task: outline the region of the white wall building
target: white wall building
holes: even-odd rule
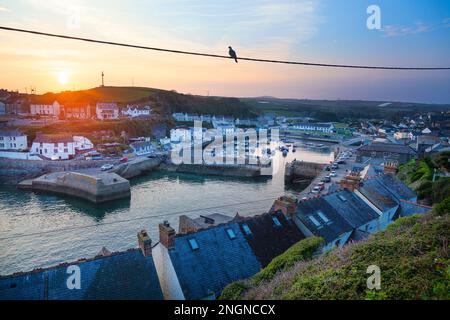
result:
[[[123,110],[122,111],[122,115],[134,118],[135,117],[146,116],[150,116],[152,110],[150,106],[145,106],[144,108],[140,108],[131,106],[127,106],[127,109]]]
[[[115,103],[102,103],[100,102],[96,104],[96,115],[99,120],[111,120],[118,119],[119,117],[119,108],[117,104]]]
[[[28,146],[27,145],[27,136],[18,130],[0,130],[0,150],[26,150]]]
[[[313,131],[327,133],[332,133],[335,128],[334,128],[333,124],[315,123],[298,123],[300,124],[295,124],[290,127],[290,129],[298,130],[303,131]]]
[[[412,140],[414,139],[414,135],[410,132],[404,132],[400,131],[395,133],[394,134],[394,138],[397,140],[405,140],[407,139]]]
[[[93,149],[94,147],[93,143],[87,138],[82,136],[73,136],[74,146],[75,149],[80,151],[84,151]]]
[[[57,101],[55,101],[51,104],[31,104],[30,107],[30,111],[32,115],[36,115],[51,116],[57,117],[60,115],[61,111],[61,104]]]
[[[71,135],[63,134],[56,134],[52,135],[46,134],[37,134],[36,138],[33,142],[31,150],[31,154],[37,154],[49,159],[54,160],[66,160],[72,158],[75,154],[75,143]]]

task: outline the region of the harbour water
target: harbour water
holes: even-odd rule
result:
[[[205,214],[218,212],[229,215],[255,215],[268,211],[274,199],[284,194],[295,194],[303,190],[307,185],[284,186],[284,164],[294,159],[327,164],[333,157],[331,148],[318,149],[298,148],[295,153],[290,152],[286,158],[278,150],[275,155],[279,168],[273,178],[263,177],[256,179],[241,179],[225,177],[201,176],[190,174],[176,174],[160,171],[131,180],[131,198],[97,206],[75,198],[29,192],[9,187],[0,187],[0,275],[5,275],[20,271],[28,271],[35,268],[52,266],[59,263],[93,257],[105,246],[111,251],[122,251],[137,246],[136,233],[143,228],[147,229],[153,241],[158,241],[158,223],[167,220],[177,229],[179,216],[183,214],[194,217]]]

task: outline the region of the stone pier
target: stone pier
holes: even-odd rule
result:
[[[35,179],[31,183],[31,190],[36,191],[51,192],[68,195],[84,199],[97,204],[128,197],[130,197],[130,185],[129,181],[114,173],[102,173],[94,175],[88,175],[75,172],[57,172],[48,174]]]

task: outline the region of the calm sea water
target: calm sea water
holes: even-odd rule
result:
[[[273,178],[243,179],[236,179],[224,177],[200,176],[191,174],[173,174],[160,171],[132,180],[131,199],[118,201],[98,206],[74,198],[29,192],[4,187],[0,187],[0,274],[4,275],[20,271],[28,271],[38,267],[47,267],[63,262],[93,257],[105,246],[112,251],[124,250],[137,246],[137,232],[143,228],[147,229],[154,242],[158,240],[158,223],[167,220],[178,229],[178,218],[182,213],[192,217],[215,212],[231,215],[237,214],[248,215],[260,214],[267,211],[273,203],[272,198],[285,194],[296,194],[306,186],[284,187],[284,164],[295,159],[327,164],[333,157],[330,149],[319,150],[297,149],[296,153],[291,153],[284,159],[278,151],[276,155],[281,169]]]

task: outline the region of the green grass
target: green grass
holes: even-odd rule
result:
[[[414,216],[398,220],[385,231],[377,234],[366,241],[340,248],[336,248],[330,252],[308,261],[299,262],[279,273],[269,281],[264,281],[254,285],[249,281],[243,281],[238,284],[233,284],[223,292],[229,299],[330,299],[334,300],[387,299],[395,300],[400,299],[450,299],[450,265],[448,240],[450,236],[450,217],[448,213],[441,215],[433,213],[422,216]],[[381,268],[381,290],[368,290],[367,285],[367,280],[370,275],[365,272],[370,265],[375,265]]]

